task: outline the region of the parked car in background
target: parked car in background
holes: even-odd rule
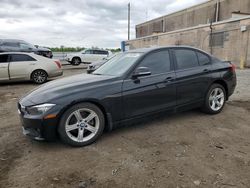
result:
[[[73,65],[80,65],[82,63],[91,63],[91,62],[103,60],[103,58],[109,57],[108,56],[112,53],[106,50],[104,50],[88,49],[80,52],[67,54],[66,59],[67,61]]]
[[[52,52],[50,49],[38,46],[38,45],[35,46],[22,40],[10,39],[0,39],[0,52],[32,52],[38,55],[44,56],[45,57],[52,58],[53,56]]]
[[[31,92],[26,96],[19,100],[18,107],[23,127],[24,134],[40,140],[42,139],[53,140],[58,134],[65,143],[75,146],[84,146],[92,143],[102,134],[104,129],[111,130],[116,127],[126,124],[128,121],[144,117],[149,117],[153,114],[159,112],[176,112],[196,108],[200,108],[205,112],[209,114],[216,114],[221,112],[225,103],[233,93],[236,86],[236,79],[235,66],[228,62],[224,62],[200,50],[194,48],[182,46],[140,49],[125,52],[118,58],[114,61],[109,61],[103,65],[91,74],[81,74],[53,81],[46,84]]]
[[[64,73],[63,72],[61,68],[61,64],[59,60],[55,60],[47,58],[37,55],[33,53],[13,52],[8,52],[4,53],[0,53],[0,82],[18,81],[23,80],[31,80],[37,84],[41,84],[46,82],[48,78],[57,77],[55,76],[60,76]]]
[[[103,58],[103,60],[98,61],[94,62],[89,65],[88,65],[87,69],[87,73],[89,74],[93,72],[102,65],[111,60],[112,60],[112,61],[116,59],[114,58],[118,58],[121,53],[116,53],[114,54],[109,56],[105,58]]]

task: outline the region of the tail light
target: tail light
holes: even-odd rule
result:
[[[61,65],[60,61],[54,61],[57,65],[60,70],[62,66]]]
[[[232,72],[235,72],[236,68],[236,66],[232,63],[231,62],[230,67]]]

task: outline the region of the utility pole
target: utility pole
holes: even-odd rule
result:
[[[130,40],[130,3],[128,3],[128,40]]]

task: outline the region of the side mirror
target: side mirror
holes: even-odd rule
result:
[[[140,67],[136,68],[136,69],[133,74],[132,77],[133,78],[138,78],[139,77],[151,75],[151,73],[149,69],[150,68],[144,67]]]

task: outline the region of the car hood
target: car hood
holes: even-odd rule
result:
[[[37,51],[52,51],[50,49],[38,46]]]
[[[109,82],[116,77],[112,76],[101,75],[83,74],[79,74],[72,76],[68,77],[49,82],[33,90],[20,100],[20,103],[25,106],[27,106],[37,104],[47,103],[64,96],[73,95],[74,93],[81,92],[94,88],[96,88],[99,84],[103,84]]]

